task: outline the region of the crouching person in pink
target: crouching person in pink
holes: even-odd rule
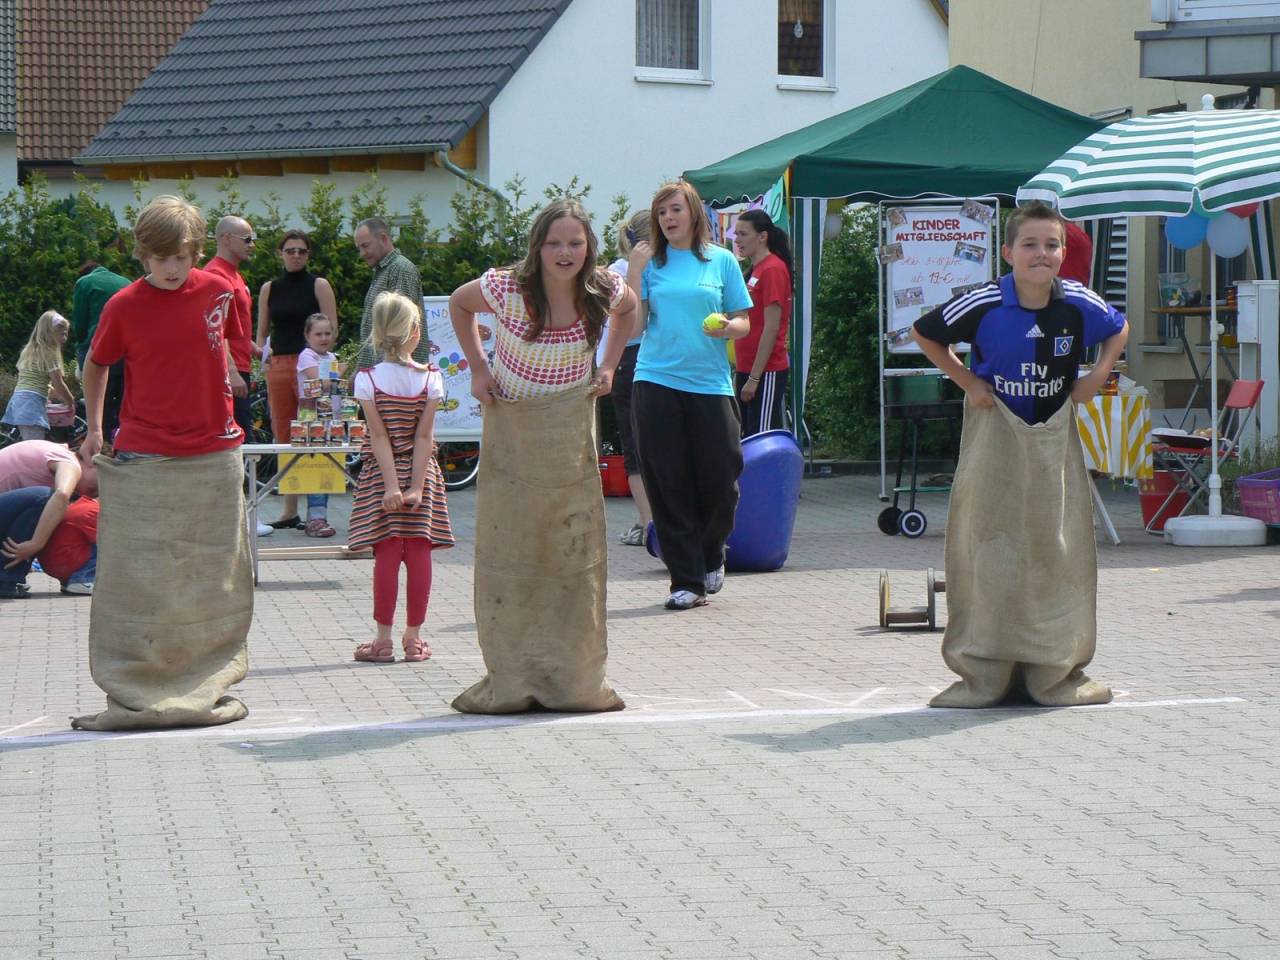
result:
[[[114,295],[104,309],[84,369],[89,432],[84,445],[89,456],[103,449],[102,410],[107,368],[123,360],[127,386],[111,456],[97,456],[100,496],[97,575],[91,610],[89,645],[92,677],[108,696],[105,711],[73,720],[76,729],[109,730],[211,725],[237,720],[248,714],[245,705],[226,691],[245,677],[253,598],[252,577],[242,498],[241,431],[234,421],[223,331],[233,295],[226,279],[192,269],[204,245],[206,222],[195,207],[177,197],[158,197],[146,206],[135,225],[135,252],[148,274]]]

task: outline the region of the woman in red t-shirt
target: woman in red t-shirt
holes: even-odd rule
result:
[[[735,244],[741,256],[751,261],[745,278],[753,303],[749,311],[750,333],[735,343],[736,389],[742,405],[742,437],[783,427],[783,412],[788,380],[789,358],[786,344],[792,304],[792,259],[787,236],[762,209],[752,209],[740,215],[735,224]]]

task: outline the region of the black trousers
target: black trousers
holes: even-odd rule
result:
[[[639,380],[633,384],[632,405],[635,438],[645,487],[651,504],[657,537],[670,577],[670,591],[685,590],[704,596],[706,574],[719,568],[724,562],[726,540],[732,530],[739,493],[737,482],[743,467],[739,420],[736,403],[732,397],[690,393]]]
[[[109,366],[107,384],[104,395],[102,416],[103,436],[109,442],[113,442],[114,435],[119,426],[119,421],[125,390],[125,362],[122,360]]]
[[[784,408],[789,376],[787,370],[763,373],[755,395],[749,403],[742,404],[742,434],[743,438],[774,429],[784,429]],[[749,376],[738,372],[734,377],[738,397]]]
[[[236,422],[241,428],[244,434],[244,443],[252,443],[253,429],[251,403],[248,393],[243,397],[233,396],[233,415]],[[251,377],[251,371],[237,371],[246,385],[250,385]]]

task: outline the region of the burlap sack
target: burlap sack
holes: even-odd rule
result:
[[[247,638],[253,610],[252,570],[244,517],[241,458],[236,450],[196,457],[125,461],[96,457],[101,493],[98,570],[91,610],[89,648],[92,678],[108,694],[106,711],[73,719],[72,727],[87,730],[118,730],[213,725],[237,720],[248,714],[245,705],[226,691],[247,675]]]
[[[453,701],[452,708],[467,713],[504,714],[540,708],[557,711],[601,711],[621,709],[624,705],[605,677],[607,654],[606,601],[607,559],[605,519],[596,443],[593,399],[583,390],[572,390],[550,397],[512,403],[499,401],[485,409],[476,505],[474,604],[478,636],[488,674]]]
[[[1097,559],[1090,490],[1075,421],[1075,404],[1068,402],[1044,424],[1029,425],[998,401],[994,409],[966,408],[958,468],[951,494],[945,549],[948,621],[941,650],[946,664],[962,678],[930,701],[932,706],[981,707],[999,703],[1008,693],[1019,671],[1030,698],[1045,706],[1107,702],[1112,692],[1082,673],[1095,651]]]

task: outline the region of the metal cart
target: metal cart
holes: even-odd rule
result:
[[[883,534],[892,535],[900,533],[909,538],[922,536],[927,527],[927,518],[916,506],[916,496],[923,493],[945,493],[951,491],[950,483],[921,485],[919,481],[918,445],[921,427],[924,422],[934,420],[946,421],[953,450],[957,449],[955,425],[963,417],[963,393],[952,381],[936,371],[929,370],[917,375],[885,377],[885,412],[887,419],[899,422],[899,446],[896,478],[893,490],[893,503],[879,514],[877,524]],[[903,476],[909,441],[910,447],[910,484],[903,486]],[[898,506],[901,494],[909,494],[908,508],[904,511]]]

